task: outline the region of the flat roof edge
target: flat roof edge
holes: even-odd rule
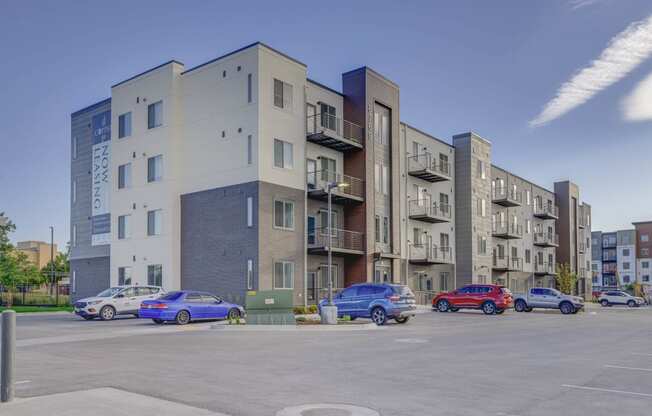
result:
[[[150,72],[154,71],[172,63],[176,63],[181,65],[185,65],[181,62],[173,59],[166,62],[155,67],[149,69],[138,74],[127,79],[117,83],[111,86],[111,88],[114,88],[133,80]]]
[[[97,107],[99,107],[106,104],[111,102],[111,97],[110,97],[100,101],[83,108],[72,113],[71,112],[71,117],[74,117],[83,113],[88,112]]]

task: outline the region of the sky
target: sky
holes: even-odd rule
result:
[[[307,64],[309,77],[341,91],[341,73],[366,65],[400,84],[401,120],[450,143],[452,135],[472,130],[493,143],[493,163],[550,189],[555,181],[570,179],[581,187],[581,198],[593,206],[593,230],[631,229],[631,221],[652,220],[652,4],[649,0],[445,1],[367,1],[291,2],[161,1],[67,1],[47,2],[0,0],[0,209],[18,226],[12,240],[49,240],[49,226],[55,226],[55,240],[62,248],[69,239],[70,155],[70,113],[108,97],[111,85],[174,58],[189,68],[259,40]]]

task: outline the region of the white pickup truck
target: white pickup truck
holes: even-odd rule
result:
[[[576,313],[584,307],[584,300],[580,297],[564,294],[555,289],[549,288],[532,288],[525,294],[514,294],[514,309],[518,312],[530,312],[534,308],[559,309],[564,314],[572,314]]]

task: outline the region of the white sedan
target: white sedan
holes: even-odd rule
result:
[[[599,296],[598,300],[600,304],[604,307],[614,305],[626,305],[630,307],[637,307],[645,304],[645,300],[640,297],[635,297],[624,291],[616,291],[610,291],[604,292]]]

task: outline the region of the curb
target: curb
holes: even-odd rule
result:
[[[378,330],[382,328],[373,323],[369,323],[367,324],[343,325],[245,325],[212,325],[210,329],[218,329],[223,331],[246,332],[319,332],[360,331]]]

